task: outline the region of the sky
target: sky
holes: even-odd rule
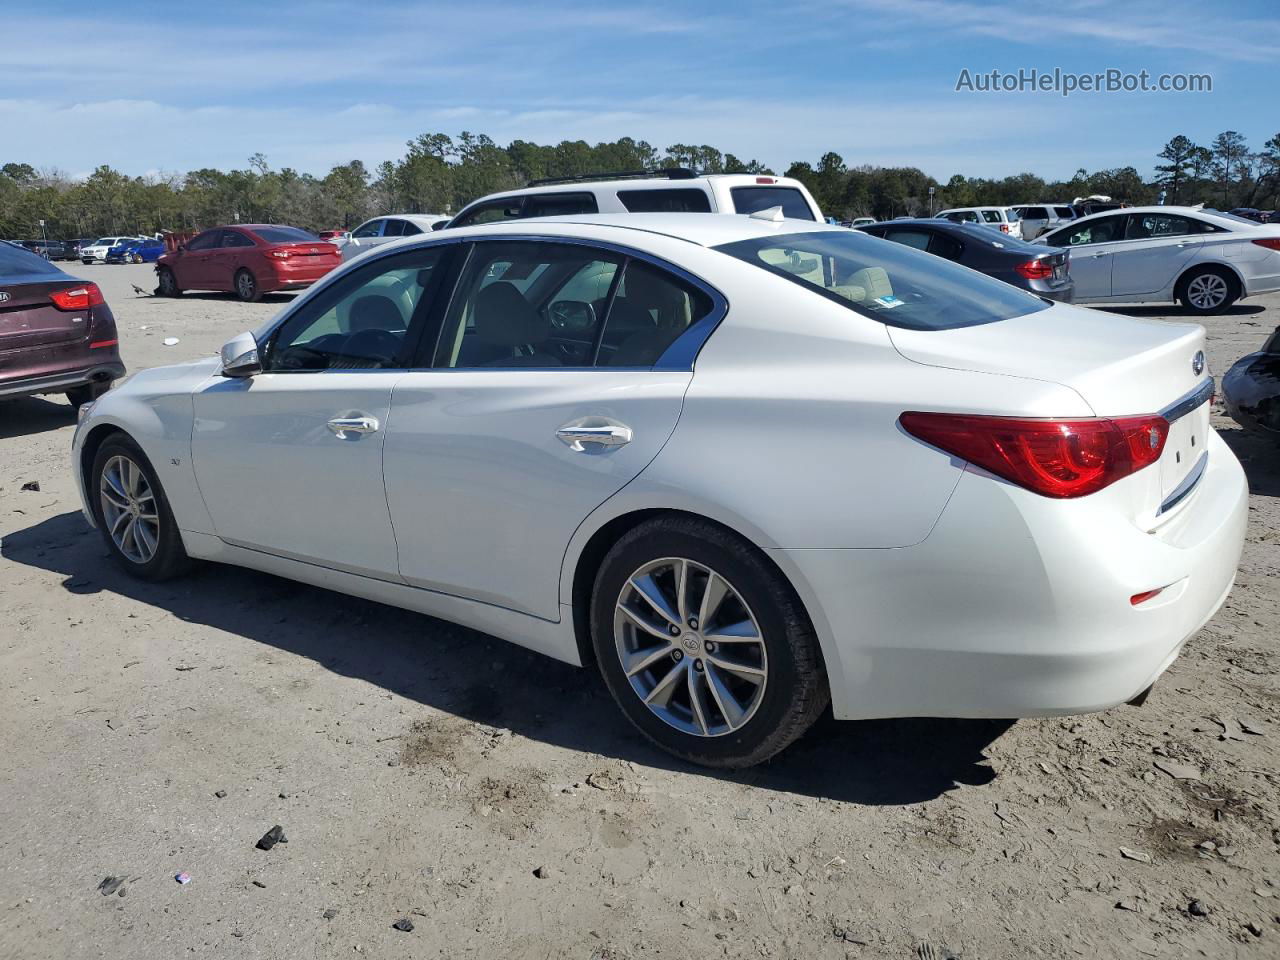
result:
[[[834,150],[849,164],[912,165],[944,181],[953,174],[996,177],[1029,171],[1051,179],[1086,170],[1131,165],[1148,175],[1164,142],[1179,132],[1206,144],[1221,130],[1238,129],[1255,149],[1280,130],[1280,0],[1049,0],[811,0],[654,3],[568,0],[444,3],[420,0],[156,2],[94,4],[0,0],[0,162],[18,161],[82,176],[104,163],[135,176],[208,167],[244,168],[251,153],[264,153],[270,165],[323,175],[332,165],[360,158],[368,167],[403,156],[405,141],[423,132],[484,132],[498,142],[642,139],[661,149],[672,143],[708,144],[777,169]],[[1213,78],[1209,93],[956,92],[961,72],[1065,72],[1206,73]]]

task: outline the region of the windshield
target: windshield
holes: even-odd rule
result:
[[[268,244],[280,244],[314,242],[318,242],[319,238],[314,234],[296,227],[284,226],[268,226],[254,228],[250,231]]]
[[[923,330],[941,330],[995,322],[1047,309],[1048,303],[1012,286],[921,251],[859,232],[834,231],[768,236],[719,246],[715,249],[791,281],[867,317],[892,326]]]

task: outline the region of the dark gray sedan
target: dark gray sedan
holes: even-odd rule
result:
[[[940,256],[1048,299],[1069,303],[1073,300],[1074,285],[1069,272],[1069,251],[1031,244],[982,226],[956,223],[941,219],[915,219],[872,224],[855,229]]]

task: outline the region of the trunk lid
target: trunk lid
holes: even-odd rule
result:
[[[1172,498],[1187,493],[1203,469],[1207,446],[1211,383],[1204,361],[1205,333],[1203,326],[1141,319],[1058,304],[1050,308],[996,323],[934,331],[887,328],[896,350],[909,360],[928,365],[1035,379],[1064,385],[1078,393],[1098,417],[1119,417],[1163,413],[1172,422],[1161,460],[1151,468],[1159,476],[1158,499],[1143,506],[1157,513],[1173,507]]]
[[[89,335],[91,324],[91,309],[64,311],[54,306],[49,294],[61,289],[73,289],[84,286],[82,282],[67,278],[51,279],[46,275],[38,279],[6,278],[0,282],[0,293],[7,294],[7,299],[0,300],[0,352],[19,349],[52,345],[82,339]]]
[[[297,258],[305,262],[313,258],[328,257],[337,258],[339,253],[336,245],[326,241],[313,241],[274,245],[274,249],[287,252],[289,259]]]

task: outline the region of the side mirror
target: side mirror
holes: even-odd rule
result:
[[[176,246],[176,252],[181,253],[187,251],[187,246],[185,243],[181,243]]]
[[[225,343],[220,352],[222,366],[221,375],[230,378],[249,378],[261,372],[262,368],[258,353],[258,345],[252,333],[245,332]]]

